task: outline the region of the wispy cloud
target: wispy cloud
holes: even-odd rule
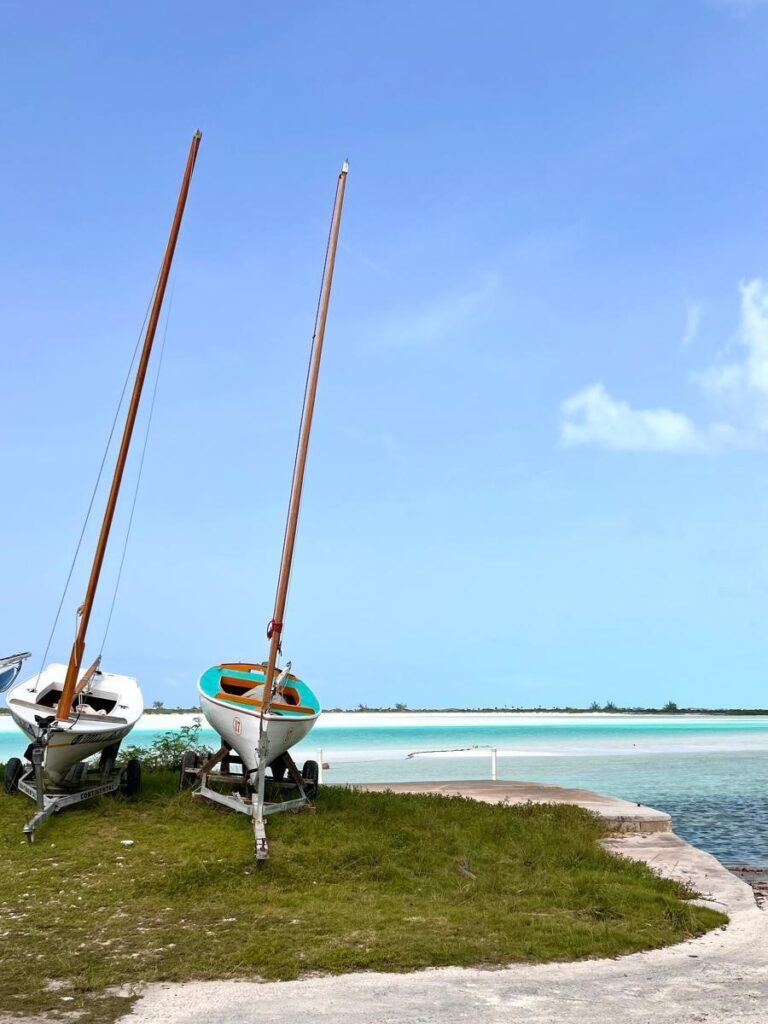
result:
[[[729,449],[768,446],[768,284],[760,278],[741,284],[741,316],[739,329],[728,351],[729,358],[722,358],[694,376],[694,381],[707,397],[729,407],[731,423],[715,421],[699,426],[685,413],[665,408],[640,409],[613,397],[602,383],[592,384],[564,401],[561,407],[561,439],[566,446],[591,445],[618,451],[644,451],[690,453],[712,453]],[[689,328],[692,321],[689,309]]]
[[[378,274],[388,278],[391,277],[390,272],[378,263],[367,256],[360,250],[350,244],[343,239],[339,240],[339,246],[341,250],[352,257],[355,261]]]
[[[494,274],[487,274],[476,284],[451,291],[420,307],[386,320],[377,329],[375,339],[376,347],[418,346],[438,342],[450,337],[477,315],[488,302],[498,286],[498,277]]]
[[[698,335],[700,329],[702,312],[701,306],[697,303],[691,303],[688,307],[686,314],[685,328],[682,340],[682,345],[686,347],[692,344]]]
[[[735,357],[708,368],[697,377],[701,386],[712,395],[725,398],[743,410],[752,421],[753,426],[763,432],[768,432],[768,284],[758,278],[740,285],[741,303],[741,324],[731,349],[736,348]]]
[[[709,0],[710,6],[740,16],[745,16],[761,8],[768,6],[768,0]]]

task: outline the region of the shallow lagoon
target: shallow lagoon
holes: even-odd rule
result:
[[[498,750],[498,777],[583,787],[641,802],[670,812],[677,833],[728,863],[768,866],[768,717],[505,714],[330,714],[325,715],[307,740],[296,749],[297,761],[316,756],[319,749],[330,766],[325,778],[329,782],[434,780],[490,777],[490,748]],[[181,717],[147,715],[132,734],[132,742],[148,745],[158,733],[179,726]],[[24,740],[8,718],[0,718],[0,760],[22,752]],[[206,728],[202,737],[211,746],[217,745],[215,734]]]

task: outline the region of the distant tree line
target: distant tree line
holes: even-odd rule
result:
[[[336,713],[443,713],[447,712],[480,713],[506,712],[511,713],[537,712],[541,713],[584,714],[592,712],[608,712],[628,714],[687,714],[749,716],[768,716],[768,708],[719,708],[681,707],[671,700],[661,707],[621,706],[610,700],[601,703],[595,700],[588,707],[566,706],[493,706],[469,708],[465,707],[431,707],[411,708],[405,703],[381,706],[371,706],[361,703],[354,708],[332,707],[323,710]],[[150,712],[160,714],[201,714],[200,706],[182,707],[165,707],[163,700],[154,700]],[[11,714],[6,708],[0,708],[0,715]]]
[[[584,714],[592,712],[659,715],[665,714],[740,715],[748,716],[768,715],[768,709],[752,708],[719,708],[681,707],[674,701],[670,700],[660,707],[622,706],[611,700],[601,702],[594,700],[588,707],[568,706],[493,706],[469,708],[465,707],[432,707],[410,708],[404,703],[397,703],[393,705],[371,706],[362,703],[353,708],[334,707],[323,709],[329,712],[340,713],[438,713],[443,712],[483,713],[502,712],[515,713],[536,712],[541,713]]]
[[[160,714],[200,714],[201,710],[200,706],[182,707],[165,707],[163,700],[154,700],[150,711]]]

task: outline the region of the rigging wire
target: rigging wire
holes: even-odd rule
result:
[[[147,322],[152,302],[157,286],[156,281],[148,302],[142,323],[124,381],[98,471],[74,554],[68,572],[37,676],[36,689],[39,683],[50,649],[74,571],[91,514],[119,416]]]
[[[158,355],[157,368],[149,409],[135,486],[118,570],[111,602],[104,633],[99,651],[99,658],[102,657],[111,624],[121,580],[139,492],[155,405],[165,349],[171,312],[173,303],[174,287],[172,284],[169,296],[168,306],[161,345]]]
[[[294,456],[293,468],[291,478],[291,498],[293,493],[301,441],[302,427],[306,413],[307,397],[311,372],[312,360],[316,339],[322,298],[322,287],[325,279],[333,230],[333,218],[331,218],[327,239],[319,292],[317,301],[313,332],[306,373],[302,404],[302,409]],[[280,562],[280,572],[282,568],[287,543],[290,513],[290,497],[289,507],[286,517]],[[259,739],[261,740],[264,727],[264,700],[262,700],[259,728]],[[274,620],[268,625],[268,636],[270,636],[270,629]],[[280,643],[277,651],[282,654]],[[289,591],[289,588],[286,594],[286,604]],[[277,586],[279,587],[279,574]],[[334,196],[334,208],[336,200]]]
[[[322,295],[322,286],[326,276],[333,226],[332,220],[328,232],[320,286],[315,315],[313,333],[310,348],[302,402],[302,410],[296,444],[292,474],[291,478],[293,487],[299,455],[302,427],[306,413],[307,396],[311,371],[313,353],[316,340]],[[280,564],[282,564],[287,542],[290,510],[286,516]]]

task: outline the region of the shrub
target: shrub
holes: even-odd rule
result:
[[[148,747],[133,745],[123,748],[120,755],[120,761],[125,762],[134,758],[140,760],[144,768],[151,771],[168,770],[180,770],[183,753],[189,749],[206,754],[212,753],[200,741],[200,733],[202,726],[200,718],[195,718],[192,725],[183,726],[177,731],[167,731],[162,734]]]

